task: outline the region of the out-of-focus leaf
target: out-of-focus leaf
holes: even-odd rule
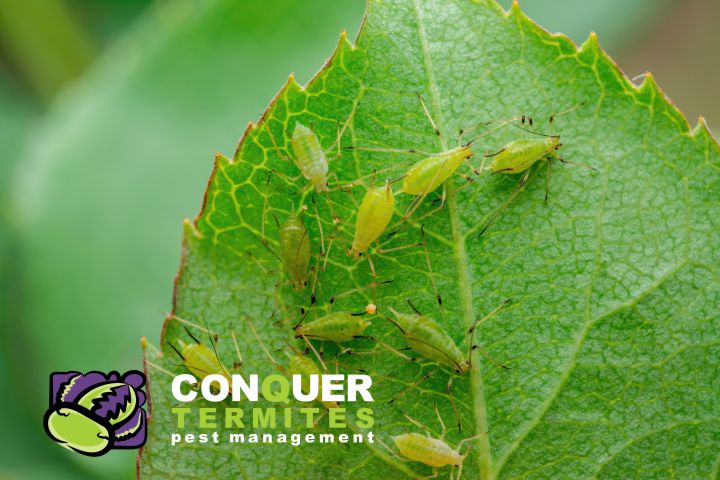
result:
[[[247,118],[258,118],[275,88],[294,69],[301,79],[309,79],[316,68],[315,60],[331,49],[341,28],[357,28],[364,3],[321,0],[307,4],[293,0],[265,1],[167,1],[151,9],[139,23],[103,56],[83,80],[64,93],[36,131],[19,167],[19,180],[14,186],[12,215],[18,225],[23,266],[24,317],[15,321],[35,343],[8,363],[28,381],[28,388],[18,392],[22,402],[31,405],[39,425],[47,394],[47,376],[52,370],[140,368],[139,336],[144,332],[155,332],[163,311],[170,309],[171,283],[176,270],[182,219],[196,212],[203,185],[197,178],[206,178],[212,165],[205,159],[219,148],[230,148]],[[111,478],[106,461],[81,459],[75,453],[71,457],[103,472],[103,478]],[[134,468],[129,456],[111,453],[126,475]]]
[[[367,20],[354,48],[344,38],[328,67],[304,88],[290,80],[259,123],[248,130],[232,159],[218,154],[201,215],[185,229],[185,248],[175,294],[176,315],[202,323],[218,334],[218,353],[227,366],[237,360],[230,333],[238,335],[244,359],[243,373],[266,375],[276,372],[251,334],[247,317],[252,318],[269,350],[277,353],[291,341],[303,307],[311,319],[328,311],[358,312],[371,300],[388,316],[390,307],[409,313],[406,297],[437,320],[459,344],[475,320],[509,297],[517,303],[480,327],[476,337],[488,354],[512,369],[499,369],[476,351],[473,370],[453,382],[453,396],[461,414],[463,430],[449,429],[447,439],[454,446],[462,437],[481,435],[466,458],[462,478],[705,478],[717,471],[720,415],[717,380],[720,364],[720,151],[703,123],[692,130],[681,113],[668,102],[650,75],[639,88],[622,75],[592,35],[579,49],[565,37],[548,35],[514,7],[507,15],[493,2],[371,0]],[[260,235],[274,246],[278,237],[271,215],[282,219],[305,204],[309,237],[320,255],[320,221],[328,241],[333,228],[328,203],[321,195],[317,220],[305,181],[288,180],[298,171],[290,160],[289,138],[297,122],[313,126],[327,147],[355,104],[359,105],[343,140],[344,144],[437,151],[455,143],[459,128],[525,113],[535,116],[533,129],[548,133],[550,114],[579,106],[556,119],[555,132],[562,136],[563,158],[592,165],[597,171],[555,163],[549,206],[544,203],[546,163],[536,165],[530,181],[484,236],[483,227],[517,187],[517,177],[485,174],[470,183],[457,174],[448,181],[445,209],[431,213],[440,200],[439,190],[429,196],[415,215],[422,216],[432,271],[422,248],[392,249],[421,241],[421,222],[413,223],[369,253],[381,278],[395,281],[379,286],[374,299],[368,261],[353,261],[343,250],[353,237],[357,207],[374,172],[395,165],[396,172],[379,175],[378,181],[399,176],[408,155],[346,151],[330,164],[340,185],[355,184],[329,193],[334,212],[341,219],[326,266],[317,276],[317,305],[312,308],[309,291],[294,292],[285,280],[279,260],[260,244]],[[170,316],[165,324],[161,354],[149,349],[151,377],[150,439],[140,458],[143,478],[417,478],[432,474],[430,468],[417,462],[400,462],[377,444],[351,445],[228,445],[228,432],[259,433],[248,421],[243,429],[218,428],[226,443],[170,446],[170,433],[178,431],[168,372],[185,372],[169,343],[190,339],[181,322]],[[362,368],[377,380],[373,388],[376,435],[392,446],[391,435],[422,431],[403,417],[403,411],[439,432],[432,405],[437,402],[447,425],[455,423],[446,388],[447,375],[435,375],[391,406],[386,402],[437,366],[428,362],[410,363],[361,338],[348,345],[357,350],[378,348],[369,355],[339,355],[343,374]],[[509,125],[473,142],[475,168],[484,152],[496,152],[513,139],[538,137]],[[395,327],[377,315],[367,332],[401,349],[404,345]],[[438,140],[414,94],[422,92],[445,140]],[[292,433],[327,433],[322,424],[311,431],[293,425]],[[413,198],[398,194],[398,217]],[[325,345],[328,364],[339,349]],[[343,403],[351,419],[359,404]],[[444,308],[436,302],[435,284],[442,295]],[[187,433],[198,432],[196,415]],[[272,406],[263,400],[251,406]]]

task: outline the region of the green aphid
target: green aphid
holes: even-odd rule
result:
[[[362,314],[355,314],[343,312],[334,312],[307,323],[299,323],[295,328],[295,337],[329,341],[340,343],[349,341],[355,338],[362,336],[365,330],[371,323],[362,318]]]
[[[294,154],[293,161],[305,178],[310,181],[316,191],[321,192],[328,191],[328,172],[329,168],[327,158],[318,138],[314,131],[298,122],[295,127],[291,140],[291,143]]]
[[[291,281],[293,287],[296,291],[300,291],[306,287],[309,275],[309,267],[311,255],[311,249],[309,236],[301,215],[290,214],[286,219],[279,227],[279,256]]]
[[[389,319],[398,329],[411,349],[422,357],[448,368],[458,374],[463,374],[470,370],[471,366],[469,354],[463,354],[449,335],[435,320],[418,312],[408,314],[399,312],[391,308],[391,312],[395,315],[395,319]]]

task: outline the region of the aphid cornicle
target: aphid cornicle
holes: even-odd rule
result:
[[[310,339],[324,340],[341,343],[346,342],[363,335],[363,331],[371,324],[358,314],[354,314],[343,312],[334,312],[307,323],[299,323],[295,328],[295,337],[300,338],[304,337]]]
[[[328,161],[317,136],[311,129],[298,122],[295,126],[291,141],[294,154],[293,160],[303,176],[312,183],[316,191],[321,192],[328,191]]]
[[[357,214],[356,227],[351,249],[349,253],[355,258],[359,258],[369,247],[386,229],[393,215],[395,202],[393,193],[389,181],[383,187],[370,187],[367,191],[362,201]]]
[[[304,289],[307,284],[311,251],[309,236],[301,215],[290,214],[286,219],[279,227],[279,255],[291,281],[293,288],[298,291]]]

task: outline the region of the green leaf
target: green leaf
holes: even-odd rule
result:
[[[470,323],[509,297],[516,302],[480,327],[476,337],[487,355],[511,368],[502,370],[477,352],[471,373],[454,379],[452,395],[462,418],[462,433],[457,431],[446,388],[448,373],[436,373],[391,406],[386,402],[436,367],[426,362],[410,363],[379,348],[374,355],[338,356],[341,371],[367,370],[373,378],[375,435],[392,445],[390,436],[421,430],[402,417],[405,412],[440,434],[432,403],[436,402],[449,429],[446,440],[454,446],[461,438],[483,433],[464,462],[463,478],[626,478],[707,477],[717,475],[720,413],[716,384],[720,363],[720,253],[720,155],[702,120],[693,130],[648,75],[639,88],[626,79],[591,36],[579,49],[564,36],[548,34],[525,17],[515,5],[507,14],[492,1],[466,2],[370,1],[366,21],[354,47],[343,38],[327,66],[304,88],[289,80],[258,124],[248,128],[232,160],[218,154],[201,214],[185,227],[183,259],[175,290],[175,314],[217,331],[219,356],[227,366],[236,360],[230,333],[236,333],[244,359],[243,374],[276,372],[247,328],[250,317],[270,351],[285,348],[301,308],[309,308],[310,292],[293,293],[277,261],[258,241],[262,231],[272,244],[278,237],[272,214],[281,219],[302,204],[316,252],[321,238],[305,181],[287,181],[298,172],[282,155],[289,155],[289,136],[296,121],[313,126],[325,148],[333,144],[337,128],[360,103],[342,140],[344,145],[408,148],[438,151],[441,147],[414,93],[421,92],[447,144],[455,145],[458,129],[519,114],[533,114],[535,130],[548,132],[547,117],[584,101],[584,106],[558,117],[552,131],[562,136],[564,159],[591,165],[596,171],[555,163],[548,205],[544,203],[546,165],[535,165],[530,181],[484,235],[479,231],[517,187],[517,176],[484,174],[468,186],[459,174],[446,183],[445,208],[404,227],[381,247],[388,249],[417,242],[424,223],[432,274],[420,247],[371,255],[380,279],[394,282],[376,287],[380,313],[391,307],[407,312],[406,297],[445,328],[459,345]],[[140,475],[150,478],[397,478],[432,474],[429,466],[396,460],[377,443],[351,446],[169,445],[170,433],[178,431],[171,411],[170,376],[148,364],[152,410],[148,442],[140,456]],[[372,282],[367,260],[355,262],[343,251],[354,230],[354,213],[365,189],[361,184],[348,193],[331,191],[332,207],[342,220],[325,270],[318,275],[318,304],[309,313],[312,318],[326,311],[357,311],[374,298],[371,287],[339,298],[331,307],[330,297]],[[379,175],[379,181],[400,176],[408,155],[346,151],[329,165],[344,183],[385,167],[396,165],[396,171]],[[163,327],[162,354],[148,349],[148,361],[175,374],[186,371],[168,344],[187,336],[180,322],[169,318]],[[496,151],[513,139],[533,136],[509,125],[475,141],[473,164],[478,167],[482,153]],[[401,349],[403,342],[396,329],[378,314],[368,332]],[[326,243],[332,235],[327,198],[316,196]],[[430,194],[413,216],[417,219],[437,206],[440,191]],[[399,194],[396,220],[413,199]],[[327,344],[324,356],[332,369],[337,348]],[[435,302],[434,283],[443,297],[445,311]],[[354,349],[374,348],[369,340],[357,340]],[[197,418],[183,433],[198,433]],[[346,403],[350,417],[362,403]],[[326,432],[323,422],[312,433]]]

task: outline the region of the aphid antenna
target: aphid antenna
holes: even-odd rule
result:
[[[515,124],[517,123],[510,122],[509,124],[521,130],[531,134],[548,138],[558,138],[559,140],[560,136],[559,135],[547,134],[542,133],[532,130],[526,128],[520,125]]]
[[[322,367],[325,372],[329,371],[326,364],[323,360],[322,356],[316,349],[305,335],[300,332],[296,332],[296,336],[299,335],[314,354],[320,363]]]
[[[416,149],[412,148],[406,149],[399,148],[379,147],[367,147],[349,146],[344,149],[350,150],[365,151],[369,152],[384,153],[390,153],[407,154],[425,156],[436,156],[438,153],[429,152]]]
[[[409,386],[399,394],[386,403],[391,404],[402,398],[405,395],[411,390],[415,388],[421,383],[428,379],[437,372],[441,370],[439,367],[424,375],[419,379]]]

